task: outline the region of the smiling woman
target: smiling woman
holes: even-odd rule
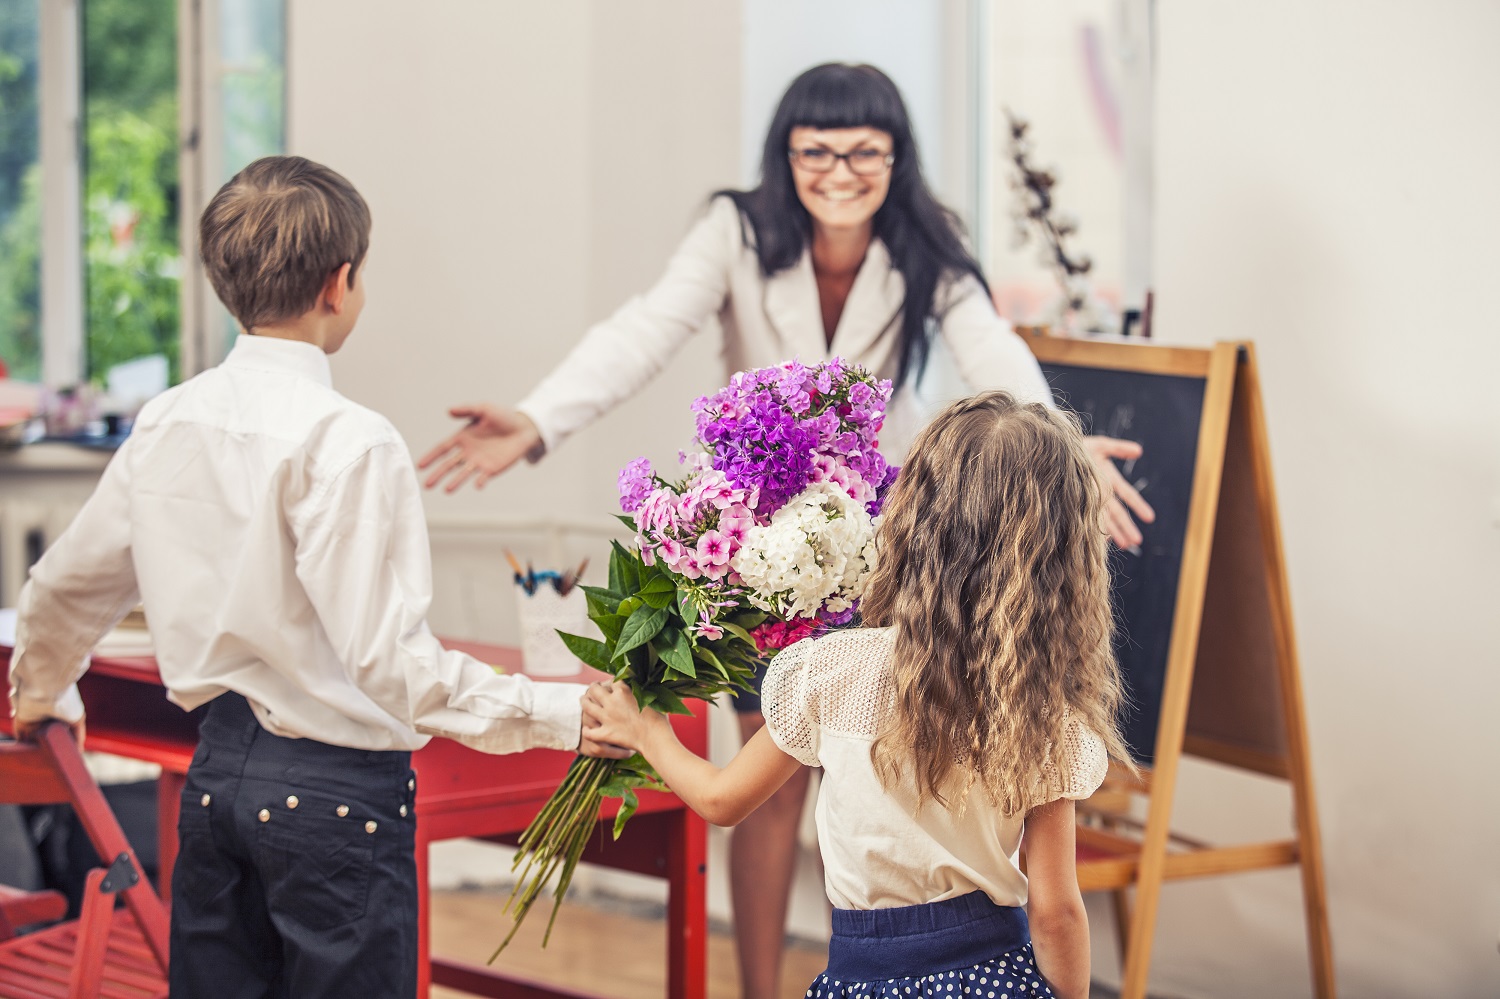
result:
[[[431,488],[445,482],[450,493],[471,480],[480,487],[525,456],[534,461],[644,387],[687,339],[717,316],[722,332],[726,375],[796,359],[811,365],[838,357],[896,384],[878,446],[896,464],[934,409],[916,392],[931,345],[940,338],[971,391],[1002,388],[1021,400],[1051,403],[1051,394],[1029,349],[996,313],[980,268],[966,247],[957,217],[934,198],[923,175],[907,109],[898,89],[884,73],[868,65],[825,64],[802,73],[783,95],[763,145],[760,184],[751,190],[717,191],[704,218],[689,232],[657,285],[591,329],[562,362],[515,408],[463,405],[449,411],[467,424],[421,459]],[[803,769],[739,826],[731,841],[731,883],[744,996],[776,995],[785,917],[808,773]],[[735,703],[746,740],[764,725],[758,697],[741,695]],[[1114,534],[1121,544],[1137,543],[1140,533],[1117,503]],[[1095,438],[1095,455],[1137,455],[1135,445]],[[1150,507],[1135,507],[1148,520]]]

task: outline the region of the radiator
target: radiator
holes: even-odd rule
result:
[[[29,570],[53,540],[60,536],[81,508],[81,504],[49,502],[32,499],[0,499],[0,606],[15,606]]]

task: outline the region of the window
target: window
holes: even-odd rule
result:
[[[40,306],[41,181],[38,100],[39,0],[21,0],[0,5],[0,360],[14,378],[37,380],[41,371]]]
[[[11,0],[0,6],[0,356],[14,376],[56,386],[102,380],[116,364],[149,355],[165,356],[173,383],[219,360],[233,326],[213,299],[196,260],[197,212],[220,184],[249,160],[284,149],[285,0],[78,0],[77,4]]]

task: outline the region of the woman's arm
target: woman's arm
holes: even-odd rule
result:
[[[1005,389],[1023,401],[1040,401],[1054,406],[1051,392],[1035,358],[1023,340],[997,312],[977,281],[967,276],[954,284],[948,307],[943,313],[940,328],[961,374],[971,390]],[[1144,540],[1130,513],[1146,524],[1154,521],[1154,510],[1118,470],[1112,459],[1129,460],[1140,456],[1141,447],[1134,442],[1092,435],[1085,440],[1110,494],[1105,511],[1106,529],[1117,546],[1127,550]]]
[[[1087,999],[1090,982],[1090,944],[1088,920],[1077,882],[1075,848],[1075,805],[1071,799],[1059,799],[1032,810],[1026,818],[1024,840],[1029,891],[1027,912],[1039,969],[1059,999]]]
[[[592,327],[570,352],[514,409],[475,405],[455,407],[449,414],[469,423],[430,451],[418,462],[421,469],[437,466],[424,483],[430,489],[446,479],[451,493],[473,476],[478,487],[525,457],[535,460],[643,388],[673,357],[686,339],[721,309],[728,294],[730,264],[742,241],[738,208],[727,198],[719,198],[683,240],[662,276],[649,291],[626,302],[613,315]]]
[[[722,826],[736,825],[763,803],[802,766],[775,744],[767,728],[760,729],[725,768],[719,768],[683,747],[665,716],[651,710],[640,710],[630,689],[624,684],[597,683],[590,687],[583,700],[585,738],[598,743],[615,745],[641,752],[676,795],[708,822]]]

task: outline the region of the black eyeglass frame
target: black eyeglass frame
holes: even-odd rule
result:
[[[853,175],[867,177],[879,176],[891,170],[895,160],[894,152],[886,153],[880,161],[880,169],[870,173],[861,173],[856,167],[852,157],[857,153],[878,152],[878,150],[856,149],[846,153],[838,153],[825,149],[806,150],[788,149],[788,156],[790,163],[812,173],[823,174],[834,172],[840,160],[844,161]],[[826,169],[820,169],[806,165],[800,160],[803,152],[815,152],[833,157],[831,163]]]

